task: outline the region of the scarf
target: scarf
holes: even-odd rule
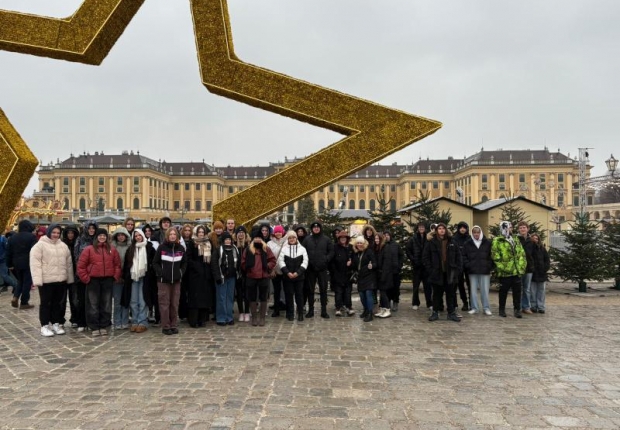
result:
[[[141,242],[135,242],[135,251],[132,264],[131,271],[131,280],[138,281],[145,276],[147,268],[147,262],[146,239]]]
[[[206,263],[210,263],[211,257],[211,253],[212,245],[208,237],[202,238],[197,238],[193,240],[198,250],[198,254],[203,257],[203,261]]]
[[[475,225],[472,229],[471,238],[476,247],[479,249],[481,245],[484,235],[481,228],[479,226]],[[480,235],[479,240],[476,240],[473,234],[473,230],[477,228],[480,229]]]

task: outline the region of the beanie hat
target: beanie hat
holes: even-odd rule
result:
[[[240,232],[242,232],[246,234],[247,236],[247,230],[245,226],[241,225],[242,226],[237,227],[235,231],[236,235],[237,234]]]
[[[224,243],[226,239],[230,239],[232,242],[232,237],[228,231],[224,231],[220,236],[221,244],[225,244]]]
[[[274,227],[273,231],[274,235],[275,233],[279,233],[283,234],[285,233],[284,228],[282,225],[278,225]]]
[[[263,237],[260,228],[253,228],[251,234],[251,238],[253,239],[259,237],[257,238],[261,238]]]
[[[96,231],[95,237],[96,237],[103,234],[104,235],[108,236],[108,231],[104,228],[98,228]]]
[[[310,229],[311,229],[318,226],[318,227],[322,229],[322,226],[320,222],[319,221],[315,221],[310,225]]]

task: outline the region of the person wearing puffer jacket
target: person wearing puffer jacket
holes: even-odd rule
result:
[[[305,249],[299,242],[296,232],[292,230],[287,233],[285,238],[286,242],[282,247],[277,260],[277,266],[283,274],[286,306],[286,316],[289,321],[294,321],[294,298],[297,305],[297,317],[300,322],[304,319],[303,309],[304,303],[303,298],[304,274],[308,266],[309,262],[307,253]]]
[[[86,285],[86,323],[91,330],[93,336],[108,335],[108,330],[111,325],[112,297],[113,282],[120,282],[122,277],[120,257],[117,250],[108,243],[108,233],[106,229],[100,228],[95,232],[96,242],[92,245],[87,247],[82,253],[78,262],[77,273],[82,283]]]
[[[493,239],[491,251],[496,270],[496,274],[500,282],[499,303],[499,313],[500,317],[506,317],[505,307],[507,299],[508,291],[512,289],[514,314],[515,318],[522,318],[521,307],[521,276],[526,273],[527,262],[525,251],[520,241],[517,237],[512,236],[512,225],[510,221],[504,221],[500,222],[500,235]]]
[[[98,224],[93,221],[84,222],[82,234],[77,239],[73,250],[74,260],[77,264],[84,250],[89,246],[93,245],[96,239],[96,232],[98,228]],[[77,313],[76,319],[77,329],[78,332],[82,332],[87,328],[86,317],[86,285],[77,277],[75,284]]]
[[[32,281],[29,264],[29,253],[33,246],[38,242],[33,232],[35,227],[29,220],[21,220],[18,225],[18,233],[9,238],[6,251],[6,262],[8,269],[12,268],[17,281],[17,285],[13,290],[13,298],[11,304],[13,308],[28,309],[32,309],[34,305],[29,304]]]
[[[274,300],[272,317],[279,317],[281,308],[286,309],[285,300],[285,294],[281,294],[284,292],[283,280],[283,274],[276,263],[275,272],[275,276],[270,280],[273,288],[273,294]],[[285,232],[283,225],[278,225],[273,228],[273,235],[271,240],[267,244],[277,260],[283,246],[287,240],[283,237]]]
[[[73,264],[71,254],[66,244],[60,240],[62,228],[56,224],[52,224],[47,230],[46,235],[41,237],[30,252],[30,267],[33,283],[38,288],[40,297],[40,308],[39,315],[41,326],[41,335],[47,337],[65,334],[62,324],[63,315],[61,304],[67,289],[67,285],[74,282]]]
[[[494,266],[491,254],[491,241],[485,237],[480,227],[476,224],[471,230],[471,240],[465,242],[462,251],[464,268],[469,274],[469,278],[471,287],[470,294],[470,301],[471,309],[468,314],[475,314],[479,312],[477,290],[480,289],[482,304],[485,314],[489,316],[492,315],[489,302],[489,292],[491,273]]]
[[[114,302],[113,311],[113,321],[115,330],[123,330],[129,328],[129,297],[131,292],[131,288],[125,288],[125,282],[122,278],[119,282],[115,282],[113,286],[113,298]],[[123,227],[118,227],[112,235],[111,245],[116,249],[119,254],[121,265],[121,271],[123,271],[125,262],[125,257],[131,243],[131,239],[127,230]]]

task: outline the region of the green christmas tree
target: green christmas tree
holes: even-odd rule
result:
[[[578,282],[580,292],[586,292],[586,281],[590,280],[599,282],[613,276],[613,262],[606,247],[602,245],[602,234],[598,229],[598,224],[590,221],[588,212],[583,214],[575,214],[575,222],[571,224],[572,229],[560,232],[566,243],[565,249],[553,248],[549,251],[552,259],[552,274],[566,281]]]
[[[428,192],[424,193],[420,190],[420,198],[415,201],[415,206],[410,213],[410,220],[407,221],[412,231],[415,231],[418,223],[421,222],[425,223],[427,227],[434,223],[444,223],[448,226],[450,226],[452,215],[450,209],[439,211],[439,202],[431,199]]]
[[[298,207],[296,211],[296,219],[298,223],[308,225],[317,219],[317,213],[315,209],[313,200],[309,197],[306,197],[298,201]]]
[[[615,219],[613,222],[605,224],[603,230],[602,243],[610,259],[610,277],[614,277],[615,283],[614,288],[620,289],[620,220]]]
[[[505,221],[506,220],[512,223],[514,234],[517,234],[517,224],[522,221],[526,222],[529,226],[529,234],[538,234],[541,240],[544,241],[546,237],[546,230],[543,229],[541,224],[537,222],[531,222],[529,217],[523,209],[516,204],[514,200],[512,200],[502,207],[501,221]],[[493,225],[489,227],[489,229],[492,236],[499,236],[500,232],[499,225]]]
[[[323,212],[318,215],[318,219],[322,222],[322,232],[330,238],[332,238],[332,233],[337,226],[342,226],[341,211],[339,211],[332,213],[330,209],[326,208]]]

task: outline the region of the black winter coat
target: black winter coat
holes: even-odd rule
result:
[[[492,242],[484,236],[479,249],[475,244],[473,240],[466,242],[463,248],[462,254],[463,258],[463,267],[466,272],[470,274],[485,275],[490,275],[494,267],[494,263],[491,254],[491,250]]]
[[[441,250],[441,242],[435,235],[435,233],[431,233],[427,244],[424,249],[423,260],[426,270],[429,275],[428,279],[432,284],[443,285],[442,259]],[[446,279],[448,283],[455,283],[458,277],[462,272],[463,263],[462,262],[462,256],[457,244],[450,236],[448,236],[446,268]]]
[[[309,262],[309,270],[320,271],[327,270],[328,266],[334,255],[334,246],[332,241],[328,237],[321,233],[317,235],[312,234],[303,240],[303,245],[307,251]]]
[[[187,305],[188,309],[209,309],[213,306],[212,301],[214,282],[211,263],[213,260],[213,253],[209,263],[205,262],[203,256],[199,256],[199,249],[195,246],[188,247],[187,288]]]
[[[394,280],[394,276],[399,274],[403,265],[403,255],[402,251],[397,243],[393,241],[390,241],[385,244],[379,254],[378,263],[379,275],[378,290],[388,290],[395,287]]]
[[[353,266],[347,266],[347,262],[351,259],[352,255],[351,249],[348,245],[344,247],[339,244],[334,246],[334,256],[330,263],[330,267],[331,281],[334,286],[339,286],[343,287],[349,284],[351,275],[353,270]]]
[[[374,251],[369,248],[361,253],[354,253],[352,256],[352,264],[353,270],[358,271],[358,282],[357,287],[359,291],[375,290],[377,285],[377,269],[378,265]],[[372,262],[372,269],[368,269],[368,264]]]
[[[548,272],[550,269],[550,260],[548,252],[545,247],[540,245],[536,245],[532,243],[532,259],[533,269],[532,282],[546,282],[548,279]]]
[[[533,267],[533,262],[532,255],[534,244],[529,237],[525,238],[519,234],[518,237],[524,249],[526,257],[527,265],[526,269],[526,273],[533,273],[534,268]]]
[[[153,263],[153,267],[159,282],[166,283],[173,283],[180,282],[186,270],[187,264],[187,255],[185,250],[181,244],[172,244],[167,242],[160,245],[155,253]]]
[[[14,267],[15,269],[24,270],[29,269],[30,265],[30,251],[37,242],[37,238],[31,232],[25,231],[21,231],[11,236],[8,242],[6,252],[6,263],[8,268]]]

